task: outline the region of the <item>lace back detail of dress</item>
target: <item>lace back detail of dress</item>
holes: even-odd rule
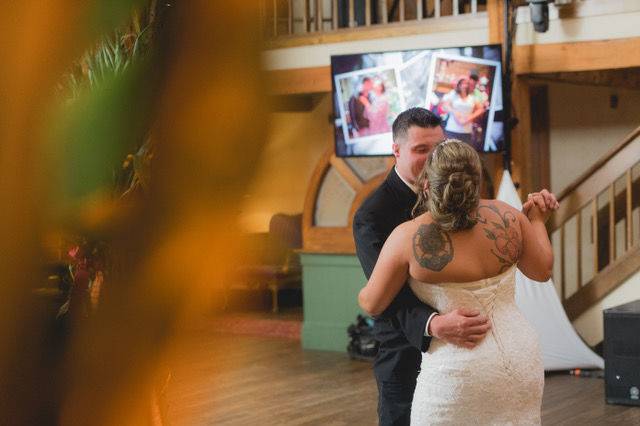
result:
[[[492,328],[483,341],[471,351],[434,339],[428,351],[424,356],[412,407],[412,424],[466,424],[472,422],[476,424],[539,424],[542,389],[544,383],[542,362],[535,332],[520,313],[515,303],[515,265],[497,276],[472,282],[458,283],[426,284],[411,279],[411,288],[421,300],[444,313],[463,307],[479,310],[490,319]]]

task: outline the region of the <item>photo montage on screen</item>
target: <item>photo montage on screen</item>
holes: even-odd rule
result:
[[[471,145],[480,152],[501,152],[504,138],[502,104],[501,49],[499,45],[469,47],[402,51],[331,56],[333,81],[334,125],[336,155],[343,157],[391,155],[392,151],[392,123],[400,112],[412,107],[424,107],[441,116],[446,137],[461,140]]]

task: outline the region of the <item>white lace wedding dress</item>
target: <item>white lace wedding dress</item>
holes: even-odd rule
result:
[[[544,380],[544,374],[537,334],[517,308],[514,297],[516,267],[512,266],[509,270],[495,277],[472,282],[457,283],[428,284],[411,279],[410,284],[413,291],[421,300],[443,313],[462,307],[476,308],[489,317],[492,328],[483,341],[473,350],[461,348],[434,338],[427,353],[423,354],[421,371],[418,377],[411,412],[411,425],[432,425],[436,424],[459,425],[540,425],[541,405]]]

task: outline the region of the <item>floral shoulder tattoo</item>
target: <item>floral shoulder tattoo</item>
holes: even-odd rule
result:
[[[521,241],[520,232],[516,216],[510,211],[501,212],[497,207],[490,205],[479,205],[476,217],[478,224],[482,226],[486,237],[494,242],[495,246],[491,249],[491,253],[496,257],[501,264],[501,274],[518,261],[521,251]]]

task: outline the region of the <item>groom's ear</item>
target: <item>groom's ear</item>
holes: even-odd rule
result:
[[[393,155],[397,158],[398,158],[400,154],[399,153],[400,149],[399,145],[395,142],[394,141],[392,145],[392,149]]]

